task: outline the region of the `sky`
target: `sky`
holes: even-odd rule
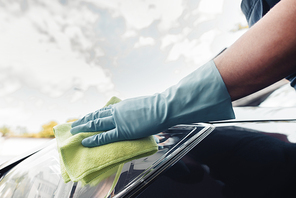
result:
[[[161,92],[171,86],[203,64],[224,48],[229,46],[248,29],[239,30],[239,26],[246,26],[247,22],[240,9],[240,0],[191,0],[187,1],[153,0],[80,0],[70,1],[12,0],[0,2],[0,127],[6,126],[17,132],[37,132],[41,130],[41,126],[51,121],[55,121],[61,124],[69,119],[78,118],[103,106],[113,95],[123,99]]]

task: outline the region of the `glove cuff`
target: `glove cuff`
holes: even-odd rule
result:
[[[166,90],[163,94],[167,104],[167,126],[170,126],[178,124],[187,124],[197,122],[204,122],[221,120],[234,119],[235,117],[232,106],[231,99],[223,80],[213,60],[211,60],[184,78],[176,85]]]

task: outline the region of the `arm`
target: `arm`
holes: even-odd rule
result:
[[[215,64],[221,75],[227,88],[232,100],[235,100],[257,91],[291,74],[296,72],[296,1],[292,0],[282,0],[247,32],[222,54],[214,59]]]
[[[73,123],[71,131],[72,135],[82,132],[107,131],[82,140],[82,145],[89,147],[98,146],[118,141],[137,139],[158,133],[173,125],[197,122],[206,122],[210,121],[234,118],[231,101],[242,97],[265,87],[296,71],[296,29],[296,1],[292,0],[284,0],[276,6],[259,22],[255,25],[243,36],[222,54],[214,59],[214,61],[210,61],[184,78],[177,84],[168,88],[166,91],[150,96],[134,98],[126,100],[114,105],[94,112]]]

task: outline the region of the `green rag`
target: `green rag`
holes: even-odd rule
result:
[[[70,134],[71,123],[65,123],[54,127],[54,131],[57,142],[57,147],[59,152],[61,171],[62,176],[65,182],[66,183],[70,181],[76,182],[81,181],[83,185],[87,184],[94,185],[98,184],[99,182],[117,172],[119,168],[122,168],[122,164],[129,161],[151,155],[158,151],[158,147],[153,137],[153,136],[135,140],[122,141],[91,148],[84,147],[81,142],[84,138],[103,132],[85,132],[74,135]],[[120,98],[112,97],[106,106],[120,102]]]

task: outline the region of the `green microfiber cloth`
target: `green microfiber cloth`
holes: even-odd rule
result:
[[[98,184],[99,182],[117,172],[123,165],[126,162],[151,155],[158,151],[158,147],[153,137],[153,136],[135,140],[123,141],[108,144],[97,147],[89,148],[82,146],[81,141],[85,138],[102,132],[87,132],[74,135],[70,134],[71,123],[65,123],[54,127],[54,131],[57,142],[60,160],[61,172],[65,183],[72,181],[76,182],[81,181],[83,185],[87,184],[94,185]],[[120,99],[113,97],[106,105],[114,104],[120,101]]]

